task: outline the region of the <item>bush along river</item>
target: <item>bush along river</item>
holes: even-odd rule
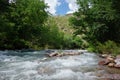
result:
[[[40,51],[0,51],[0,80],[107,80],[107,77],[103,75],[108,73],[107,72],[107,71],[101,68],[98,64],[99,60],[101,60],[101,58],[95,54],[94,53],[90,53],[85,50],[42,50]],[[59,52],[62,55],[58,55]]]

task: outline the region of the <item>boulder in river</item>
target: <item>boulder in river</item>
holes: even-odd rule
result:
[[[83,52],[75,51],[68,51],[62,52],[57,51],[47,54],[49,57],[56,57],[54,56],[58,57],[70,55],[74,56],[72,55],[78,55],[83,54]]]
[[[98,65],[99,64],[100,65],[106,65],[110,63],[111,62],[107,59],[106,59],[99,61]]]
[[[108,67],[114,67],[115,65],[115,63],[110,63],[109,62]]]
[[[120,68],[120,64],[117,64],[113,67],[117,68]]]
[[[109,56],[105,57],[106,58],[98,62],[100,63],[97,64],[102,65],[107,65],[109,67],[120,68],[120,55],[116,56],[116,58],[112,57],[114,56],[108,55]]]
[[[54,52],[47,55],[50,57],[53,57],[58,55],[58,53]]]
[[[105,60],[102,60],[97,63],[100,65],[104,65],[105,64]]]
[[[99,56],[103,58],[105,58],[109,55],[105,54],[100,54]]]
[[[120,58],[116,58],[118,59],[115,59],[115,63],[116,63],[115,67],[118,68],[120,68]]]
[[[110,62],[115,62],[113,58],[111,57],[107,57],[106,59]]]

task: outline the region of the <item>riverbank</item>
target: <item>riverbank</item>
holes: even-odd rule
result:
[[[120,55],[118,55],[115,57],[110,55],[104,54],[100,56],[103,58],[99,63],[99,65],[102,65],[115,68],[119,68],[120,70]]]
[[[108,73],[104,75],[106,78],[106,80],[120,80],[120,55],[118,55],[115,57],[110,55],[104,54],[103,54],[99,57],[102,57],[102,61],[101,59],[98,64],[103,68],[100,69],[103,69]]]

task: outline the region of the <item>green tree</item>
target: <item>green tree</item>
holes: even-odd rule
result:
[[[0,6],[3,6],[4,9],[0,9],[0,40],[0,48],[14,49],[18,49],[31,47],[37,44],[38,44],[38,40],[43,37],[41,37],[43,33],[42,34],[42,30],[44,30],[44,26],[43,26],[45,21],[47,20],[48,15],[46,11],[45,12],[45,8],[47,8],[47,7],[44,2],[45,1],[39,0],[16,0],[15,2],[11,3],[8,2],[8,0],[1,0]]]
[[[8,16],[9,18],[10,5],[8,0],[0,0],[0,48],[2,49],[6,47],[10,48],[9,47],[10,47],[12,46],[8,44],[8,46],[7,45],[8,42],[9,44],[8,39],[8,33],[9,35],[12,29],[12,25],[14,25],[10,22]]]
[[[63,41],[64,35],[63,37],[64,33],[60,31],[56,23],[55,24],[55,20],[54,17],[50,16],[49,16],[48,20],[45,24],[46,28],[47,28],[46,37],[43,39],[41,39],[45,41],[44,45],[45,44],[49,45],[48,49],[49,48],[54,48],[59,49],[63,47]]]
[[[74,17],[71,18],[70,21],[75,27],[77,31],[76,30],[76,34],[84,34],[86,35],[85,39],[89,42],[95,43],[95,41],[106,42],[104,41],[111,40],[116,42],[120,42],[120,26],[119,28],[120,24],[120,16],[119,12],[120,10],[117,9],[120,9],[118,5],[120,4],[120,1],[108,0],[102,1],[104,0],[77,0],[77,2],[79,6],[79,7],[78,11],[74,13]]]

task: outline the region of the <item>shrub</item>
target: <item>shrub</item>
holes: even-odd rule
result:
[[[97,49],[96,48],[97,52],[105,54],[114,54],[112,55],[120,54],[120,50],[119,45],[118,45],[114,42],[109,40],[109,41],[106,42],[102,44],[103,43],[98,43],[98,46],[96,47]]]

